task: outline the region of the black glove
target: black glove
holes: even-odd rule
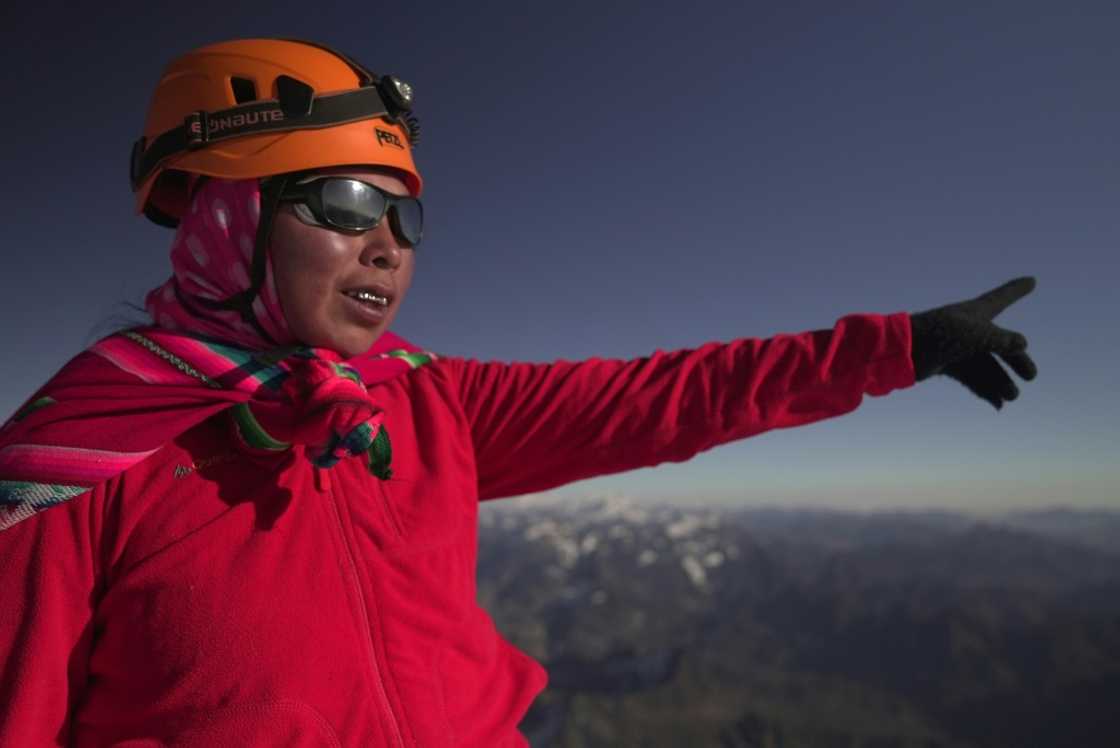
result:
[[[1004,402],[1018,398],[1019,390],[992,354],[996,354],[1022,378],[1029,381],[1037,376],[1037,367],[1026,353],[1027,341],[1022,334],[1003,329],[991,323],[992,319],[1013,303],[1032,291],[1036,285],[1035,277],[1020,277],[971,300],[948,305],[911,315],[912,355],[917,382],[938,374],[943,374],[959,381],[977,396],[990,402],[998,411]]]

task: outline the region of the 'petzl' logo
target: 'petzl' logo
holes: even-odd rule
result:
[[[401,149],[405,149],[403,145],[400,141],[397,135],[391,132],[383,130],[379,128],[375,128],[375,132],[379,143],[383,145],[387,143]]]

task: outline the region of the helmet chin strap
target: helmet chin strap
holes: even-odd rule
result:
[[[252,305],[259,294],[266,278],[268,249],[275,217],[278,211],[279,199],[289,181],[293,178],[293,174],[282,174],[271,177],[260,179],[260,214],[256,234],[250,274],[250,288],[219,301],[196,298],[191,301],[210,309],[231,310],[238,312],[242,320],[251,325],[263,339],[273,345],[278,344],[261,325],[253,312]]]

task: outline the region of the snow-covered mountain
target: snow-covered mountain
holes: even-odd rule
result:
[[[1108,532],[1065,511],[983,520],[941,512],[863,513],[677,506],[618,495],[564,502],[531,497],[484,504],[480,511],[479,598],[511,641],[546,664],[551,680],[522,725],[537,745],[1036,745],[1107,744],[1070,740],[1085,725],[1120,742],[1120,718],[1105,706],[1120,688],[1120,555],[1103,542]]]

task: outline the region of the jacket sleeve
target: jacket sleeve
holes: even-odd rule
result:
[[[0,608],[0,746],[69,746],[73,710],[83,694],[92,637],[92,621],[96,592],[95,535],[100,531],[93,506],[100,504],[101,488],[41,511],[0,532],[0,566],[7,579],[4,601]]]
[[[775,429],[803,425],[853,411],[866,393],[877,397],[914,384],[909,315],[901,312],[889,315],[857,314],[841,317],[833,329],[779,335],[766,339],[745,338],[726,343],[708,343],[695,349],[663,352],[632,360],[589,359],[581,362],[503,363],[444,358],[456,379],[474,445],[480,501],[548,489],[581,479],[674,461],[678,463],[714,446]]]

